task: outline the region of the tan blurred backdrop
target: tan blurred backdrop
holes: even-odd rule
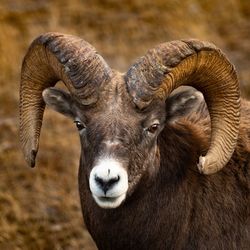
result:
[[[152,1],[134,0],[119,1],[115,0],[69,0],[54,1],[44,0],[0,0],[0,7],[0,249],[95,249],[94,245],[85,229],[81,216],[77,185],[77,177],[79,153],[79,144],[77,132],[72,122],[50,110],[46,110],[41,137],[40,148],[36,169],[29,169],[26,165],[20,151],[18,140],[18,114],[20,69],[23,57],[31,41],[41,33],[49,31],[63,32],[80,36],[95,46],[111,66],[123,71],[139,56],[144,54],[147,49],[161,42],[190,37],[211,41],[223,50],[236,66],[241,83],[243,96],[250,96],[250,0],[230,0],[226,1],[206,0],[156,0]]]

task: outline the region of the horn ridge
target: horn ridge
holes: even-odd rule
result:
[[[52,87],[61,79],[71,93],[76,96],[78,101],[84,105],[88,105],[98,100],[98,90],[101,85],[111,78],[112,71],[104,60],[96,51],[94,47],[82,39],[75,36],[58,33],[50,32],[41,35],[32,42],[24,58],[21,71],[20,96],[20,140],[24,155],[26,160],[30,166],[35,166],[35,159],[38,149],[39,139],[45,105],[42,96],[42,92],[45,88]]]
[[[165,100],[174,89],[182,85],[189,85],[194,87],[202,92],[206,101],[211,118],[211,143],[206,156],[201,156],[198,165],[200,172],[206,174],[211,174],[217,172],[227,164],[235,148],[238,136],[240,109],[240,95],[239,84],[235,68],[229,61],[223,52],[213,44],[193,39],[188,39],[161,44],[148,51],[146,55],[138,60],[128,71],[126,78],[127,88],[135,103],[141,110],[151,103],[154,99],[159,98]]]

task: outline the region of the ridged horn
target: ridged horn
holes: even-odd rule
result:
[[[201,173],[207,174],[211,174],[215,173],[224,167],[231,157],[235,148],[237,142],[240,116],[240,94],[239,85],[236,72],[234,67],[220,50],[213,44],[192,39],[188,40],[175,41],[161,44],[147,52],[145,56],[140,58],[129,70],[126,75],[126,80],[128,89],[136,105],[141,109],[149,105],[154,99],[159,98],[165,100],[174,89],[182,85],[189,85],[194,87],[203,93],[211,118],[211,140],[209,150],[205,156],[200,156],[198,166]]]
[[[35,160],[38,149],[39,139],[43,115],[45,104],[42,98],[42,93],[45,88],[52,87],[61,79],[69,90],[77,99],[82,105],[88,105],[97,101],[98,97],[98,88],[106,81],[110,79],[112,71],[104,60],[89,43],[77,37],[58,33],[45,33],[34,40],[30,46],[27,53],[24,58],[21,71],[20,98],[20,139],[21,145],[26,161],[31,167],[35,167]]]

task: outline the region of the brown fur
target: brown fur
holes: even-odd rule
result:
[[[199,155],[207,150],[209,142],[209,119],[200,119],[200,114],[193,114],[186,118],[180,119],[177,123],[167,124],[164,129],[158,137],[159,158],[160,164],[157,174],[153,178],[147,170],[132,195],[126,199],[125,203],[116,209],[106,210],[99,207],[94,201],[89,190],[82,159],[81,160],[79,175],[79,186],[83,215],[87,227],[99,249],[155,249],[249,249],[250,243],[250,165],[250,130],[249,126],[250,114],[250,104],[243,100],[240,133],[237,146],[231,160],[220,172],[209,176],[201,175],[197,170],[196,164]]]
[[[21,79],[20,126],[20,138],[25,157],[30,166],[34,167],[44,107],[42,95],[45,102],[57,111],[69,116],[76,121],[80,134],[82,148],[79,175],[79,188],[83,213],[86,224],[98,247],[103,249],[244,249],[250,246],[249,197],[249,144],[250,130],[248,126],[250,105],[243,101],[240,134],[235,152],[228,164],[224,166],[235,145],[239,122],[239,88],[236,73],[224,54],[212,44],[195,40],[176,41],[159,45],[142,57],[124,74],[111,70],[102,57],[98,55],[93,47],[83,40],[71,36],[55,33],[47,33],[34,40],[24,60]],[[102,209],[94,202],[89,187],[90,173],[99,158],[107,156],[116,160],[128,176],[125,202],[112,210]],[[197,162],[200,155],[204,155],[208,149],[210,137],[209,121],[202,98],[196,97],[194,102],[188,97],[183,106],[181,95],[177,106],[182,106],[179,113],[174,111],[177,98],[165,103],[165,97],[169,97],[170,92],[181,84],[191,84],[202,91],[205,97],[212,116],[213,134],[220,131],[220,124],[226,124],[222,136],[227,138],[223,157],[213,158],[218,159],[212,167],[204,166],[203,173],[210,174],[223,167],[222,171],[208,176],[200,174],[197,169]],[[54,86],[59,79],[63,80],[71,95],[54,88],[43,89]],[[212,141],[212,149],[217,151],[217,156],[221,151],[221,139]],[[104,142],[113,141],[119,142],[109,148]],[[218,108],[221,112],[227,108],[230,112],[219,117]],[[226,101],[221,101],[221,97],[227,97]],[[107,199],[112,197],[105,196],[98,198]],[[119,174],[115,180],[119,181]]]

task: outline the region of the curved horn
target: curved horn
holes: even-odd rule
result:
[[[38,149],[39,139],[43,115],[45,104],[42,98],[42,92],[45,88],[50,87],[55,85],[57,81],[62,80],[71,93],[85,106],[97,101],[98,97],[98,89],[102,83],[111,78],[111,70],[104,60],[95,50],[92,46],[85,41],[77,37],[56,33],[47,33],[40,36],[32,42],[26,55],[23,61],[21,73],[20,96],[20,139],[23,152],[26,160],[30,166],[34,167],[35,163],[35,159]]]
[[[138,60],[129,70],[126,77],[129,92],[137,106],[142,109],[148,105],[156,98],[166,99],[173,90],[181,85],[189,85],[194,87],[202,92],[207,103],[211,119],[211,141],[209,149],[206,155],[200,157],[198,166],[200,171],[205,174],[211,174],[216,172],[225,166],[231,157],[237,141],[238,135],[240,111],[240,95],[238,79],[234,67],[228,60],[224,54],[214,45],[210,43],[191,39],[191,40],[174,41],[169,43],[162,44],[148,51],[146,55]]]

